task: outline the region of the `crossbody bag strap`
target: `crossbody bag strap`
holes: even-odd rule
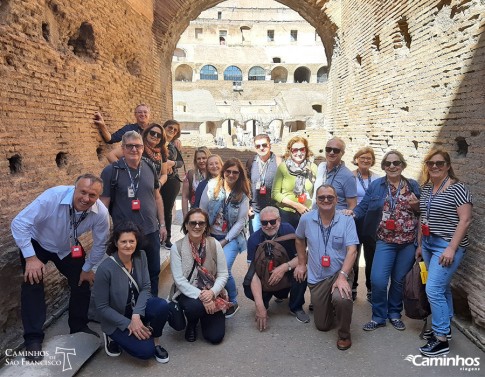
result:
[[[113,256],[110,256],[110,257],[121,269],[128,277],[131,281],[137,290],[139,292],[140,292],[139,288],[135,280],[131,274],[125,269],[127,268],[122,267],[116,260]]]

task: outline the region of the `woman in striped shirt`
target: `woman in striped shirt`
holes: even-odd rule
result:
[[[418,240],[417,257],[422,256],[428,268],[426,291],[431,306],[432,316],[432,330],[425,332],[423,337],[429,341],[419,350],[423,355],[432,357],[447,354],[449,350],[448,339],[451,339],[450,319],[453,315],[453,306],[450,282],[462,259],[469,242],[467,231],[472,219],[472,196],[464,184],[460,182],[454,173],[449,154],[445,151],[438,148],[429,152],[425,159],[426,182],[423,187],[420,202],[421,224]]]

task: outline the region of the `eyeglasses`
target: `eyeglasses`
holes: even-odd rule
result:
[[[306,149],[306,147],[302,147],[300,148],[291,148],[291,153],[294,154],[299,153],[297,152],[305,153]]]
[[[394,165],[395,167],[400,166],[402,165],[402,161],[385,161],[384,164],[385,167],[391,167],[389,166]]]
[[[204,221],[188,221],[188,223],[190,226],[194,228],[198,226],[199,227],[204,227],[206,226],[206,222]]]
[[[359,157],[358,159],[361,161],[372,161],[372,157]]]
[[[155,131],[150,130],[149,132],[150,136],[151,136],[158,139],[162,137],[162,134]]]
[[[333,202],[335,198],[335,196],[331,195],[319,195],[321,196],[317,196],[318,201],[323,202],[327,201],[329,202]]]
[[[224,174],[230,176],[228,175],[233,175],[237,176],[241,173],[237,170],[226,170],[225,169]]]
[[[130,150],[132,150],[134,147],[136,150],[140,150],[143,149],[144,145],[142,144],[125,144],[125,149]]]
[[[150,111],[135,111],[135,114],[145,114],[145,115],[150,113],[148,112]]]
[[[439,168],[440,168],[444,167],[447,163],[448,162],[441,160],[443,161],[426,161],[425,163],[428,168],[433,168],[435,166]]]
[[[255,144],[255,148],[258,149],[265,149],[269,146],[268,145],[267,143],[262,143],[264,144]]]
[[[341,150],[340,148],[326,147],[325,150],[326,153],[330,153],[333,152],[334,154],[338,154],[342,151]]]
[[[168,126],[164,128],[166,129],[165,130],[169,132],[178,132],[178,128],[173,126]]]
[[[261,220],[261,225],[263,226],[267,226],[268,224],[273,225],[275,225],[278,219],[272,219],[270,220]]]

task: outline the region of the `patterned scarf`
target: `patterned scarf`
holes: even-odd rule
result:
[[[305,159],[302,163],[296,164],[291,158],[287,158],[285,162],[288,171],[291,175],[296,176],[295,186],[293,191],[296,196],[302,195],[305,191],[305,180],[309,179],[312,184],[314,183],[314,179],[312,172],[310,168],[312,162]]]
[[[206,239],[204,235],[198,248],[197,248],[193,242],[189,239],[189,243],[191,247],[192,255],[196,263],[197,273],[197,288],[203,290],[212,288],[214,284],[216,279],[203,265],[205,261],[206,255]],[[233,305],[228,300],[227,290],[223,289],[220,293],[215,300],[216,311],[226,310]]]
[[[161,148],[157,147],[152,147],[147,143],[144,144],[145,148],[144,151],[151,160],[156,161],[161,161],[162,158],[161,153]]]

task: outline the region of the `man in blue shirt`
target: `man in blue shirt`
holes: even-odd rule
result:
[[[285,264],[275,267],[268,282],[270,285],[277,284],[286,273],[291,275],[292,287],[274,292],[264,292],[262,289],[261,280],[255,272],[253,276],[249,287],[244,285],[245,295],[255,302],[256,312],[256,321],[258,329],[262,331],[266,329],[268,316],[267,311],[271,297],[274,296],[278,299],[287,298],[290,294],[289,303],[290,312],[295,315],[298,321],[304,323],[308,323],[310,319],[308,315],[303,309],[306,286],[306,279],[300,282],[295,280],[292,272],[298,263],[298,259],[296,255],[295,243],[293,239],[279,242],[284,248],[288,255],[289,261]],[[256,250],[261,242],[294,233],[294,228],[288,223],[281,223],[279,211],[276,207],[269,206],[262,209],[260,213],[261,228],[252,234],[248,240],[248,262],[251,262],[255,257]]]
[[[109,233],[109,217],[107,208],[98,199],[102,191],[102,180],[91,174],[84,174],[77,179],[74,186],[58,186],[47,190],[39,196],[13,219],[11,226],[12,234],[21,252],[21,261],[24,272],[21,297],[21,313],[24,330],[25,345],[30,355],[27,359],[33,361],[42,361],[42,344],[44,336],[43,327],[46,317],[46,306],[44,296],[44,278],[47,271],[44,265],[50,260],[67,279],[71,290],[69,305],[69,325],[71,333],[84,332],[98,335],[87,326],[90,295],[90,286],[94,279],[93,267],[97,265],[103,257]],[[77,237],[92,230],[93,246],[87,257]]]
[[[112,134],[108,130],[103,118],[100,112],[96,112],[94,116],[94,122],[98,128],[104,140],[107,144],[111,144],[116,143],[121,141],[122,137],[126,132],[131,131],[135,131],[142,135],[144,129],[149,125],[150,119],[150,109],[147,105],[142,103],[136,106],[134,113],[137,122],[133,124],[128,124],[124,126]]]
[[[336,212],[337,200],[336,190],[331,185],[321,185],[316,191],[316,196],[318,209],[305,214],[301,218],[296,233],[297,238],[295,242],[298,255],[298,264],[295,269],[295,276],[297,280],[302,281],[307,278],[307,283],[310,289],[311,298],[314,308],[314,321],[318,330],[327,331],[331,329],[335,317],[337,324],[339,338],[337,342],[337,349],[345,350],[351,347],[350,328],[353,306],[349,281],[353,281],[353,275],[352,268],[356,257],[358,240],[355,224],[353,218]]]

